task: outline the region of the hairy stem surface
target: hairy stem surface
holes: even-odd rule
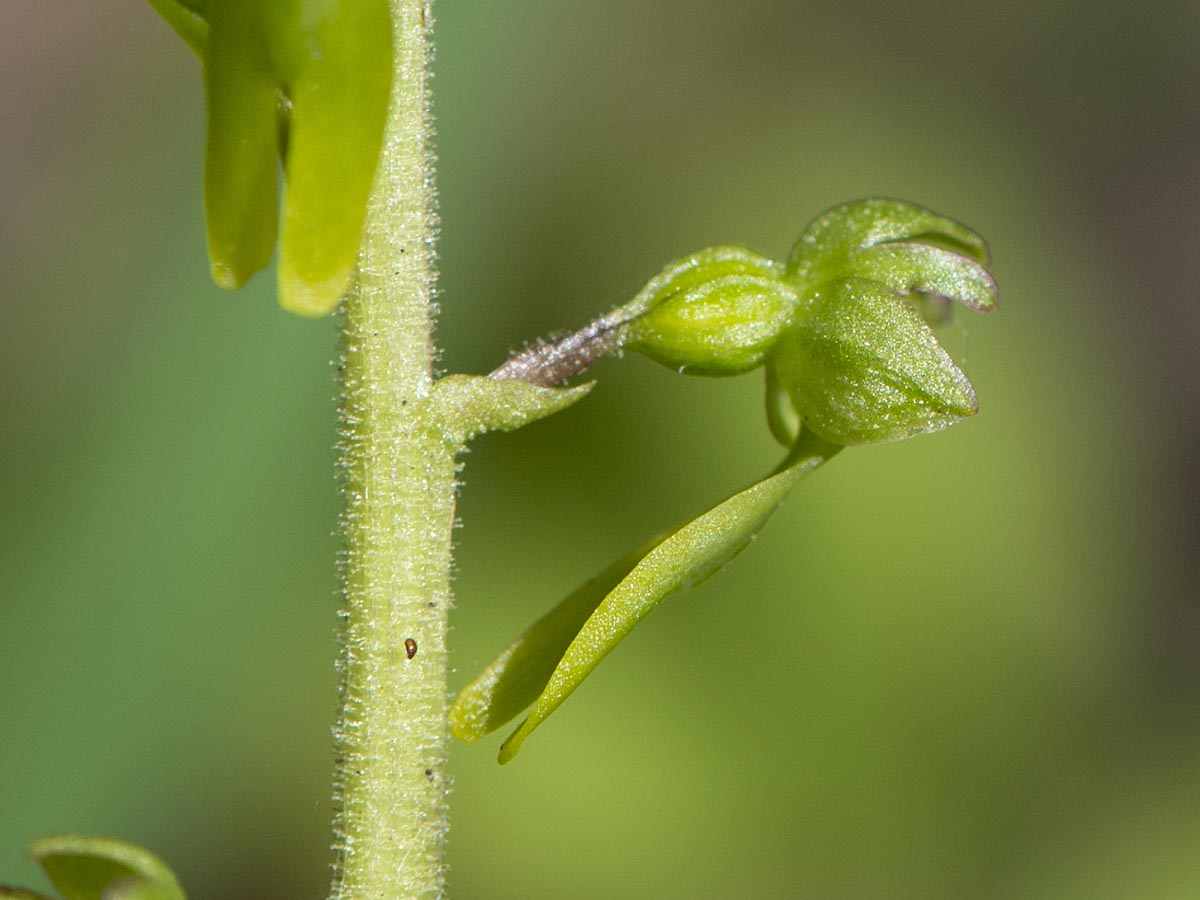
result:
[[[435,219],[428,84],[430,5],[426,0],[391,0],[396,64],[381,160],[368,209],[360,258],[360,278],[344,305],[339,408],[339,467],[343,494],[341,576],[340,710],[336,726],[335,823],[336,870],[332,892],[334,900],[403,900],[444,896],[443,848],[447,829],[446,743],[447,737],[446,631],[455,482],[454,447],[446,441],[431,402]]]

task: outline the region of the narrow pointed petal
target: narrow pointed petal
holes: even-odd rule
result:
[[[993,278],[984,266],[975,260],[942,248],[926,244],[903,242],[890,242],[876,245],[857,254],[851,263],[854,275],[882,282],[900,293],[920,292],[937,295],[963,304],[974,311],[987,313],[997,306],[997,288]]]
[[[948,249],[984,264],[989,260],[987,246],[980,236],[959,222],[911,203],[883,198],[872,198],[835,207],[813,221],[793,248],[786,266],[787,277],[803,287],[814,287],[825,281],[851,274],[844,268],[854,253],[881,243],[900,241],[930,244]]]
[[[811,458],[741,491],[673,533],[643,557],[601,602],[564,652],[530,714],[500,748],[499,760],[503,765],[515,757],[526,738],[565,701],[609,652],[665,597],[696,585],[717,571],[747,545],[797,482],[824,461]]]

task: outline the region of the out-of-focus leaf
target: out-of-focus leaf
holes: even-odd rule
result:
[[[32,891],[16,887],[0,885],[0,900],[54,900],[45,895]]]
[[[207,100],[205,179],[206,229],[213,281],[225,289],[241,288],[251,276],[269,264],[278,231],[277,191],[278,169],[276,114],[280,91],[269,61],[263,59],[264,41],[261,4],[247,4],[231,9],[220,1],[213,10],[204,68]]]
[[[527,632],[527,640],[517,642],[473,685],[464,692],[458,714],[461,721],[471,722],[473,737],[499,724],[499,715],[492,717],[482,703],[496,703],[506,718],[533,692],[533,676],[542,677],[548,661],[599,591],[616,578],[620,579],[587,618],[554,667],[531,712],[502,746],[498,757],[502,765],[515,757],[525,739],[564,702],[608,653],[664,598],[702,582],[740,552],[750,541],[796,483],[840,448],[828,448],[820,456],[792,454],[795,461],[776,473],[724,501],[655,544],[621,577],[631,561],[628,557],[605,572],[595,585],[595,594],[587,586],[568,599],[573,609]],[[488,676],[503,672],[518,652],[530,660],[521,680],[514,677],[510,683]]]
[[[323,0],[320,18],[309,19],[290,50],[292,66],[280,66],[285,79],[282,88],[291,103],[278,282],[281,303],[292,312],[315,316],[331,312],[348,286],[355,270],[367,200],[379,156],[391,82],[392,28],[387,3],[380,0]]]
[[[826,212],[811,223],[791,251],[786,267],[787,278],[801,286],[811,290],[826,281],[854,274],[849,262],[856,253],[882,243],[899,241],[935,245],[986,264],[989,257],[986,244],[975,232],[958,222],[911,203],[883,198],[873,198],[841,205]]]
[[[207,235],[213,278],[222,287],[237,288],[269,263],[277,233],[280,237],[279,300],[286,309],[305,315],[324,315],[333,309],[353,278],[369,192],[379,155],[391,83],[392,33],[387,0],[291,0],[287,2],[245,2],[241,0],[151,0],[153,6],[201,57],[205,74],[208,114],[205,174]],[[277,201],[278,158],[283,155],[286,189],[281,227]]]
[[[44,837],[28,845],[27,854],[39,863],[66,900],[184,900],[184,893],[170,868],[155,856],[143,848],[119,840],[73,835]]]

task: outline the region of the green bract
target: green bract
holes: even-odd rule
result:
[[[630,348],[688,374],[728,375],[766,368],[768,421],[774,435],[791,451],[774,473],[619,561],[566,598],[503,651],[461,694],[450,712],[452,731],[463,740],[472,741],[503,725],[532,703],[534,709],[500,748],[500,762],[512,760],[529,734],[551,715],[642,618],[662,600],[710,576],[748,544],[789,491],[803,477],[848,445],[894,440],[945,427],[978,410],[972,384],[938,342],[923,313],[954,300],[983,313],[996,306],[996,285],[985,267],[989,256],[981,238],[963,225],[911,204],[875,199],[837,206],[807,228],[784,265],[740,247],[712,247],[671,263],[627,305],[558,340],[537,343],[498,369],[491,377],[557,384],[609,352]],[[530,394],[522,403],[567,402],[574,398]]]
[[[278,286],[281,305],[292,311],[313,316],[331,312],[353,277],[367,199],[379,154],[388,101],[391,72],[391,27],[386,0],[149,0],[196,53],[204,67],[208,123],[205,170],[207,237],[213,277],[221,287],[237,288],[268,264],[279,232]],[[286,186],[281,225],[277,211],[278,159],[283,159]]]

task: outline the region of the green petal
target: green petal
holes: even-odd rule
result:
[[[997,288],[994,280],[984,266],[975,260],[942,248],[919,243],[898,242],[880,244],[856,254],[851,263],[854,275],[882,282],[900,293],[923,292],[959,302],[978,312],[989,312],[995,308],[997,301]]]
[[[774,368],[805,425],[829,442],[846,445],[890,441],[944,428],[977,411],[976,395],[970,383],[913,307],[883,283],[861,279],[847,279],[825,285],[814,297],[811,311],[781,342],[773,358]]]
[[[67,835],[43,838],[28,845],[27,854],[38,862],[66,900],[184,900],[184,894],[173,873],[161,860],[143,848],[114,839]]]
[[[642,557],[597,606],[567,648],[537,699],[533,710],[502,746],[498,758],[502,765],[515,757],[526,738],[565,701],[608,653],[664,598],[702,582],[740,552],[750,541],[795,484],[824,461],[824,457],[808,458],[738,493],[674,532]],[[563,626],[554,630],[559,640],[570,616],[563,614]],[[617,575],[626,560],[604,573],[609,576]],[[507,711],[521,698],[504,698]]]
[[[883,198],[874,198],[841,205],[826,212],[811,223],[792,250],[786,266],[787,278],[809,290],[826,281],[850,275],[847,265],[855,253],[878,244],[897,241],[915,242],[942,247],[986,265],[989,251],[981,237],[961,223],[914,204]]]

